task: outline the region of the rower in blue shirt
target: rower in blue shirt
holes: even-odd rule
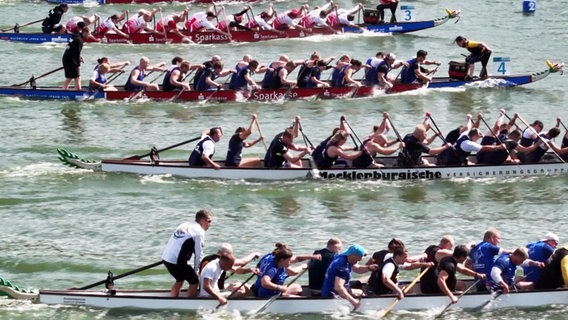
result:
[[[529,258],[532,260],[545,263],[547,262],[554,252],[559,242],[559,239],[557,235],[549,231],[540,241],[530,243],[526,246],[528,250]],[[542,271],[540,268],[533,266],[528,266],[523,268],[525,277],[526,275],[525,281],[536,282],[540,278]]]
[[[470,251],[471,269],[478,273],[482,273],[486,275],[489,280],[494,262],[495,256],[509,252],[497,246],[499,244],[501,237],[499,231],[493,228],[486,231],[482,242],[478,244]],[[477,289],[479,292],[488,291],[486,279],[477,283]]]
[[[428,53],[424,50],[418,50],[416,57],[412,59],[407,61],[408,66],[403,66],[401,73],[401,83],[405,84],[416,83],[420,83],[431,82],[432,78],[427,75],[434,72],[438,69],[436,68],[432,70],[427,70],[420,65],[432,65],[434,64],[438,66],[442,63],[438,61],[425,60]]]

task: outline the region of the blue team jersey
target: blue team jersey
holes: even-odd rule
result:
[[[254,285],[257,291],[257,297],[270,297],[278,294],[278,291],[274,290],[267,289],[262,287],[261,280],[264,276],[268,276],[274,284],[280,285],[284,284],[287,275],[286,271],[286,267],[278,267],[272,258],[272,261],[266,265],[264,269],[259,274],[256,282]]]
[[[502,271],[501,276],[504,282],[510,286],[514,285],[514,278],[517,267],[517,265],[513,264],[510,258],[510,253],[505,253],[498,257],[493,266],[498,268]],[[492,280],[494,279],[490,279],[491,285],[495,290],[500,286]]]
[[[335,257],[329,266],[326,272],[322,289],[321,293],[322,297],[332,297],[334,290],[335,278],[338,277],[345,280],[345,284],[348,289],[349,285],[349,282],[352,270],[352,265],[348,261],[346,255],[340,254]]]
[[[470,255],[473,270],[478,273],[482,273],[486,274],[487,278],[491,277],[489,276],[494,263],[494,257],[499,254],[500,248],[488,242],[484,241],[477,245],[471,250]]]
[[[545,262],[550,258],[555,249],[545,242],[539,241],[528,244],[527,247],[529,254],[529,259],[534,261]],[[536,266],[529,266],[523,268],[526,276],[526,281],[536,282],[541,276],[542,270]]]

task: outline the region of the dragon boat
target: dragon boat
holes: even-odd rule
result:
[[[137,156],[124,159],[105,159],[100,161],[86,160],[71,152],[60,148],[58,152],[60,161],[71,167],[90,170],[98,172],[121,173],[129,173],[141,175],[168,175],[186,178],[205,179],[240,180],[299,180],[306,179],[341,180],[381,180],[392,181],[435,180],[470,178],[507,178],[520,177],[564,175],[568,174],[568,164],[553,154],[547,154],[542,162],[536,163],[486,165],[418,167],[409,168],[396,166],[396,157],[381,157],[374,159],[379,163],[385,163],[383,168],[372,168],[361,169],[344,166],[336,166],[329,169],[319,169],[312,167],[308,159],[302,159],[303,168],[264,168],[260,158],[254,167],[224,167],[224,161],[216,161],[222,169],[189,166],[186,160],[182,161],[160,160],[159,153],[151,153],[155,155],[146,161]],[[436,159],[432,157],[424,157],[435,164]],[[475,162],[475,156],[470,159]]]
[[[353,307],[347,301],[340,298],[327,298],[312,296],[310,290],[304,286],[304,296],[300,298],[280,297],[276,298],[229,298],[225,306],[218,308],[218,301],[213,298],[170,297],[170,290],[118,289],[91,289],[87,290],[75,289],[52,290],[44,289],[35,292],[23,293],[12,287],[0,285],[0,290],[13,299],[30,300],[41,304],[112,309],[131,310],[168,310],[220,312],[237,311],[249,316],[260,313],[275,314],[294,314],[349,313]],[[429,310],[440,315],[455,309],[467,309],[478,313],[503,308],[524,308],[545,307],[551,305],[566,305],[568,301],[568,289],[513,291],[508,294],[497,295],[485,292],[476,292],[475,288],[461,297],[456,304],[449,304],[449,299],[445,295],[429,294],[422,294],[417,284],[400,302],[394,295],[365,296],[360,299],[361,305],[355,312],[367,314],[377,313],[381,318],[387,311],[418,311]],[[466,285],[471,288],[474,280],[466,280]]]
[[[446,16],[431,20],[376,24],[361,23],[356,27],[347,26],[335,28],[335,31],[321,27],[312,28],[308,31],[297,29],[290,29],[281,31],[261,30],[245,30],[231,31],[230,36],[206,30],[197,32],[181,31],[182,37],[172,32],[159,35],[144,32],[130,34],[128,39],[112,32],[103,35],[93,34],[96,39],[87,39],[86,42],[98,42],[106,44],[161,44],[184,43],[207,44],[216,44],[236,42],[255,42],[269,40],[281,39],[304,38],[317,35],[334,35],[344,33],[360,33],[364,31],[374,33],[387,33],[396,34],[413,32],[439,26],[454,18],[459,16],[460,12],[446,9]],[[30,43],[55,42],[69,42],[72,34],[53,35],[40,33],[23,33],[16,26],[13,32],[0,32],[0,40]]]
[[[461,77],[434,77],[431,82],[425,84],[421,83],[402,84],[396,83],[388,92],[381,88],[368,86],[354,87],[300,88],[264,89],[242,91],[226,89],[215,91],[197,91],[193,90],[185,91],[146,91],[135,93],[126,91],[119,85],[116,91],[96,92],[68,90],[63,90],[57,87],[45,87],[37,86],[33,77],[23,85],[0,86],[0,95],[37,99],[74,100],[91,100],[98,99],[131,101],[140,98],[156,100],[206,102],[232,102],[255,101],[278,101],[290,99],[325,99],[356,98],[378,96],[386,94],[401,93],[421,89],[434,89],[464,87],[512,87],[524,85],[544,79],[552,73],[562,72],[563,64],[554,64],[547,60],[547,69],[539,72],[513,75],[495,76],[491,75],[486,79],[465,79]]]

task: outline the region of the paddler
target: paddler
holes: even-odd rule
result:
[[[124,87],[126,91],[134,92],[138,92],[142,90],[151,91],[155,91],[159,90],[159,85],[144,81],[144,79],[148,74],[145,72],[149,70],[154,71],[164,71],[165,63],[161,63],[151,66],[150,65],[150,60],[146,57],[142,57],[138,65],[132,70],[128,79]]]
[[[137,15],[127,20],[125,24],[123,25],[122,30],[124,33],[129,34],[139,33],[143,31],[157,35],[161,33],[148,26],[148,23],[151,22],[155,15],[161,9],[155,8],[151,11],[149,11],[144,9],[140,9]]]
[[[121,21],[125,19],[128,12],[127,9],[120,14],[115,14],[109,17],[99,24],[94,33],[99,38],[104,36],[110,31],[112,31],[124,38],[128,39],[129,35],[118,29],[117,24],[121,22]]]
[[[178,28],[177,23],[185,21],[187,14],[188,10],[187,6],[184,10],[176,14],[177,13],[170,14],[166,16],[159,20],[155,27],[156,31],[162,34],[166,34],[170,32],[175,34],[181,38],[186,38],[186,36],[182,34]],[[190,41],[187,38],[186,42]]]
[[[428,77],[428,74],[432,73],[435,69],[431,70],[427,70],[420,65],[436,65],[438,66],[442,63],[439,61],[434,61],[426,59],[428,53],[424,50],[418,50],[415,58],[411,59],[405,62],[409,65],[407,66],[403,66],[400,77],[403,84],[432,82],[432,77]]]
[[[206,11],[195,13],[188,20],[185,25],[187,30],[192,33],[196,32],[209,31],[213,31],[229,38],[230,40],[231,36],[230,32],[223,31],[216,27],[212,22],[215,18],[216,20],[218,16],[222,11],[221,9],[214,13],[212,6]]]
[[[481,62],[482,66],[479,76],[479,78],[484,79],[488,76],[486,67],[491,55],[492,51],[487,45],[481,42],[472,41],[462,36],[457,36],[454,42],[459,46],[468,50],[471,54],[466,57],[466,62],[468,65],[468,75],[470,79],[473,79],[474,67],[475,62]]]

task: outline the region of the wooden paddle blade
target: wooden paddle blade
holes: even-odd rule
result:
[[[129,157],[121,159],[124,160],[140,160],[142,157],[138,155],[136,155]]]

